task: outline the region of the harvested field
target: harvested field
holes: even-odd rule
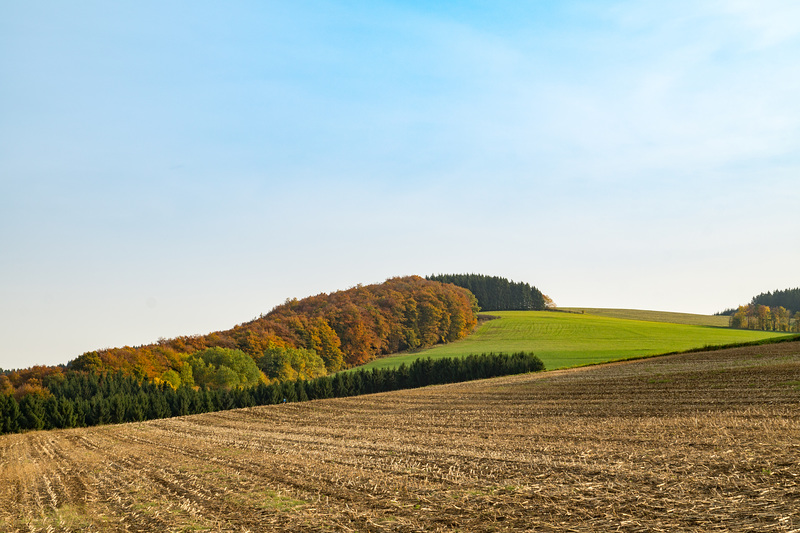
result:
[[[797,342],[675,356],[344,399],[262,407],[126,425],[0,436],[0,531],[371,531],[765,531],[800,532],[800,346]]]

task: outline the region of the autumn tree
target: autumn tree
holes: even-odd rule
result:
[[[735,313],[730,316],[729,323],[730,328],[746,329],[748,327],[748,323],[747,319],[748,315],[747,310],[745,306],[739,306]]]
[[[782,306],[778,306],[778,307],[772,310],[772,330],[784,332],[789,331],[790,313],[787,309]]]
[[[4,374],[0,374],[0,395],[4,395],[9,396],[13,395],[15,389],[8,376]]]

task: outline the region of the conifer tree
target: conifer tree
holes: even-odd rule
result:
[[[46,422],[46,414],[42,397],[37,394],[29,394],[20,399],[19,406],[21,412],[23,424],[21,424],[23,429],[36,430],[44,429]]]

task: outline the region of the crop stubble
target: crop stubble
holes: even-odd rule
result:
[[[255,408],[126,425],[2,436],[0,440],[0,527],[4,531],[380,531],[800,531],[800,345],[784,344],[675,356],[360,397]]]

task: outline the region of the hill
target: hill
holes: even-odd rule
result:
[[[215,361],[241,361],[249,356],[265,374],[264,380],[316,376],[365,363],[380,355],[425,347],[441,342],[452,342],[469,334],[476,324],[477,304],[473,295],[463,288],[411,276],[388,279],[385,283],[357,287],[332,293],[291,300],[260,317],[227,330],[213,332],[206,335],[177,337],[142,346],[104,349],[85,353],[70,362],[66,370],[100,374],[121,372],[140,381],[167,382],[174,386],[201,384],[197,374]],[[65,368],[40,366],[0,375],[0,394],[13,394],[19,398],[30,393],[44,394],[47,381],[58,381]],[[209,373],[208,383],[252,383],[257,377],[238,375],[230,364],[215,364]]]
[[[800,487],[797,439],[800,429],[800,344],[783,344],[700,353],[351,398],[254,408],[116,426],[10,435],[0,437],[0,521],[8,531],[305,531],[309,532],[456,531],[484,532],[511,531],[793,531],[798,528],[797,497]]]
[[[488,352],[532,352],[541,358],[547,370],[682,351],[704,347],[755,341],[787,335],[775,332],[737,330],[725,328],[626,319],[595,315],[541,311],[504,311],[491,313],[501,318],[482,323],[473,334],[459,342],[447,344],[420,351],[377,359],[365,367],[390,367],[422,357],[447,357]]]
[[[712,315],[707,315],[684,313],[645,310],[625,309],[590,308],[558,308],[562,311],[584,313],[606,317],[669,323],[689,325],[721,327],[729,327],[729,320],[726,316]]]

